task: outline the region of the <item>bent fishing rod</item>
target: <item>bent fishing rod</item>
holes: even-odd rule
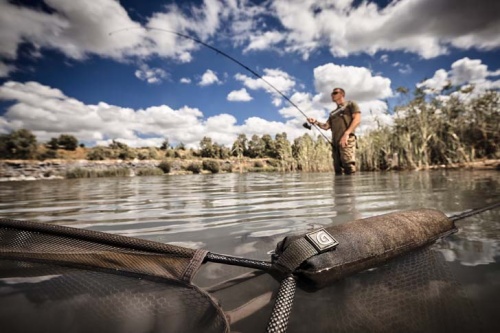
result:
[[[188,35],[171,30],[159,28],[151,27],[133,27],[129,28],[125,28],[113,31],[109,33],[109,37],[114,34],[119,33],[130,30],[141,29],[152,31],[158,31],[172,34],[187,39],[191,40],[212,50],[237,64],[265,83],[294,107],[307,119],[308,119],[307,115],[287,96],[273,85],[265,79],[259,74],[235,58],[217,48],[198,39]],[[322,136],[326,139],[328,143],[332,144],[331,140],[324,134],[316,124],[312,124],[307,121],[302,126],[310,130],[314,126]]]

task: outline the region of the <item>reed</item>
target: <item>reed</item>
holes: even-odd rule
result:
[[[88,168],[74,168],[69,170],[65,173],[65,177],[69,179],[80,178],[92,178],[115,177],[125,177],[130,175],[130,169],[125,167],[121,167],[119,168],[96,169]]]

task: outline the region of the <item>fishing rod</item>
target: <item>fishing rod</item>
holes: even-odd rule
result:
[[[235,58],[217,48],[198,39],[188,35],[171,30],[159,28],[151,27],[133,27],[129,28],[125,28],[113,31],[109,33],[109,37],[114,34],[119,33],[130,30],[140,29],[144,29],[152,31],[159,31],[169,33],[187,39],[191,40],[208,48],[223,56],[237,64],[246,70],[265,83],[294,107],[307,119],[308,119],[307,115],[292,100],[282,92],[256,72]],[[319,129],[316,124],[312,124],[307,121],[303,125],[304,128],[311,130],[312,126],[314,126],[322,136],[326,139],[328,143],[332,144],[331,140]]]

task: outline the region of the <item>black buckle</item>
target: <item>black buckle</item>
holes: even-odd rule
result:
[[[321,229],[316,230],[305,235],[306,239],[311,243],[318,252],[318,253],[322,253],[330,250],[336,247],[339,243],[333,236],[328,233],[325,229],[321,228]]]

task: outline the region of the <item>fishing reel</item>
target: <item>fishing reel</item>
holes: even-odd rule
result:
[[[313,129],[312,128],[312,125],[308,122],[304,122],[303,125],[303,127],[309,130]]]

